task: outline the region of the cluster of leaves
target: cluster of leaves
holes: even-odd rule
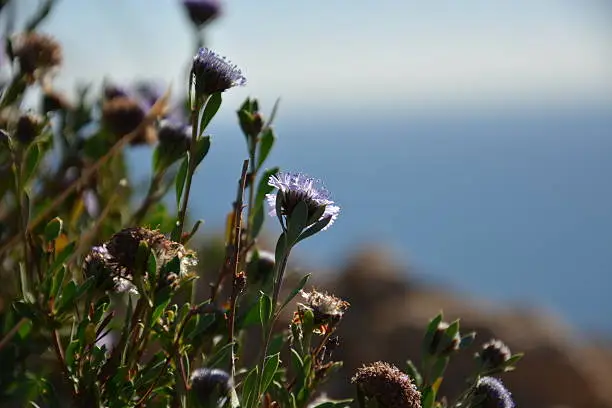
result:
[[[0,102],[0,257],[2,285],[0,292],[0,398],[1,406],[158,407],[253,407],[328,408],[378,403],[360,391],[358,399],[316,401],[321,384],[343,364],[332,359],[333,350],[340,345],[335,332],[349,303],[317,291],[303,292],[310,275],[303,276],[290,291],[281,290],[291,248],[330,225],[323,205],[312,211],[307,201],[300,201],[290,212],[280,210],[286,197],[279,191],[276,210],[282,229],[273,255],[262,249],[259,237],[266,219],[265,198],[274,191],[268,180],[280,169],[264,167],[277,138],[272,127],[277,105],[266,121],[256,99],[247,99],[237,111],[238,122],[246,141],[246,156],[227,219],[222,260],[206,294],[198,290],[197,279],[209,265],[201,261],[196,270],[194,254],[186,248],[202,224],[199,220],[189,227],[187,215],[192,179],[212,147],[207,128],[223,104],[221,92],[193,97],[194,77],[190,82],[185,116],[190,133],[167,127],[165,120],[172,104],[170,94],[159,94],[132,127],[116,126],[108,112],[109,87],[97,98],[87,86],[78,90],[74,104],[52,90],[52,74],[57,61],[49,58],[26,70],[25,57],[11,35],[5,43],[12,77],[2,87]],[[440,315],[427,329],[422,370],[409,363],[409,374],[421,391],[423,408],[448,406],[436,400],[438,387],[452,353],[464,347],[474,337],[459,337],[458,321],[439,334]],[[133,194],[125,158],[128,149],[152,140],[144,135],[154,134],[149,189],[142,195]],[[24,28],[26,39],[49,14],[55,2],[47,0]],[[41,110],[25,112],[23,102],[27,91],[41,94]],[[306,300],[296,306],[290,326],[280,324],[284,311],[300,293]],[[466,403],[479,376],[492,374],[481,369],[455,407]],[[162,201],[172,189],[176,196],[176,213]],[[511,368],[517,357],[512,357],[503,368]],[[119,116],[121,126],[126,124],[127,116]],[[172,129],[172,137],[161,137]]]

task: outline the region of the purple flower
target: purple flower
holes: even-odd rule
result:
[[[195,92],[197,96],[208,96],[214,93],[221,92],[236,86],[242,86],[246,84],[246,79],[238,67],[208,48],[200,48],[197,55],[193,58],[192,75],[195,85]]]
[[[475,407],[484,408],[514,408],[515,405],[510,393],[504,386],[500,380],[492,377],[482,377],[478,382],[475,388],[473,396],[476,403]]]
[[[183,5],[190,19],[195,26],[199,28],[218,17],[221,11],[221,6],[218,0],[183,0]]]
[[[282,193],[280,214],[286,217],[290,217],[297,204],[302,201],[306,203],[308,207],[308,218],[311,225],[325,218],[329,217],[331,221],[322,229],[324,230],[331,226],[339,214],[340,208],[331,200],[331,196],[328,190],[321,185],[320,181],[301,173],[286,173],[281,172],[270,177],[268,184],[278,190],[278,192],[267,194],[266,198],[270,209],[270,215],[276,216],[277,212],[276,204],[278,194]],[[318,219],[311,220],[323,207],[325,209]]]

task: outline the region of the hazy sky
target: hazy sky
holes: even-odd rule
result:
[[[471,106],[477,108],[501,102],[505,105],[582,103],[612,99],[612,30],[609,25],[612,9],[606,1],[560,0],[455,1],[449,0],[431,2],[399,0],[273,1],[234,0],[225,2],[225,15],[210,27],[208,37],[210,45],[242,67],[249,80],[249,86],[228,96],[237,103],[250,93],[271,100],[282,95],[285,107],[392,105],[432,107]],[[58,37],[65,46],[65,67],[59,84],[66,85],[66,78],[86,80],[107,75],[117,79],[148,77],[172,80],[178,85],[193,52],[194,40],[178,0],[59,0],[59,5],[44,29]],[[26,4],[36,5],[35,0],[21,0]]]

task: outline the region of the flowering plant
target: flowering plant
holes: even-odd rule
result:
[[[29,22],[23,33],[7,38],[7,66],[12,73],[0,96],[0,201],[0,258],[4,283],[0,291],[0,406],[155,407],[363,407],[513,407],[511,396],[498,379],[491,377],[512,369],[517,359],[500,340],[486,343],[477,355],[478,366],[465,391],[451,403],[437,395],[450,358],[471,345],[475,334],[460,335],[458,321],[446,325],[438,315],[426,329],[420,368],[409,361],[404,370],[383,362],[370,363],[354,373],[355,399],[333,400],[320,395],[320,388],[343,364],[331,358],[341,342],[336,333],[351,304],[328,293],[307,288],[308,274],[290,288],[284,288],[291,250],[302,241],[330,228],[341,211],[321,182],[303,174],[264,167],[276,140],[273,124],[276,108],[266,121],[256,99],[247,99],[236,112],[247,148],[228,217],[221,262],[198,256],[194,248],[201,221],[193,223],[188,216],[193,177],[210,151],[212,138],[206,131],[222,105],[222,93],[247,83],[242,71],[207,47],[199,48],[190,67],[187,103],[173,101],[170,94],[149,82],[126,87],[105,83],[99,98],[80,88],[75,103],[53,89],[52,73],[62,64],[61,47],[53,38],[35,31],[56,3],[48,0]],[[136,195],[125,166],[125,150],[142,144],[154,145],[148,191]],[[201,43],[200,30],[220,13],[218,2],[184,1]],[[268,212],[281,226],[274,253],[266,252],[260,236]],[[41,110],[23,111],[25,91],[41,88]],[[176,198],[176,213],[162,200],[173,187]],[[285,318],[287,308],[293,308],[292,319]],[[212,278],[207,290],[199,283]],[[211,277],[204,271],[217,269]]]

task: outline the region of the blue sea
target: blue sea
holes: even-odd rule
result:
[[[352,252],[369,243],[390,249],[418,280],[432,282],[463,293],[522,307],[537,306],[563,317],[579,330],[612,336],[612,138],[612,109],[585,109],[551,111],[526,111],[419,115],[394,111],[334,113],[304,111],[298,114],[278,114],[276,147],[268,162],[283,169],[303,171],[323,180],[343,210],[335,226],[300,244],[297,256],[313,269],[339,267]],[[236,183],[245,154],[244,139],[233,119],[233,109],[226,108],[211,127],[214,145],[194,181],[191,217],[206,220],[202,235],[217,233],[235,193]],[[148,170],[147,152],[136,152],[137,174]],[[267,223],[270,234],[278,230],[274,218]]]

